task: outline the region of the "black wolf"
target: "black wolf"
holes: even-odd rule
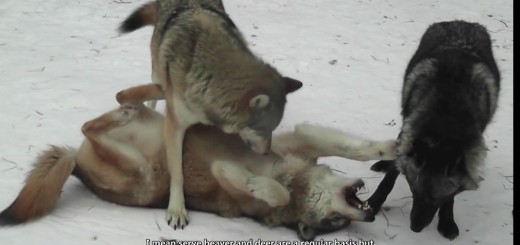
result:
[[[438,231],[447,238],[452,239],[458,236],[459,230],[453,218],[454,196],[462,191],[477,189],[480,180],[479,169],[485,159],[487,150],[482,134],[491,120],[496,110],[500,87],[500,75],[492,53],[490,37],[485,27],[477,23],[470,23],[463,21],[453,21],[432,24],[426,31],[406,70],[402,94],[402,109],[403,125],[398,138],[397,156],[395,161],[379,161],[371,168],[376,171],[384,171],[388,174],[368,202],[375,209],[380,207],[393,187],[395,180],[401,171],[405,175],[413,195],[413,206],[411,212],[411,230],[419,232],[430,223],[438,209],[439,215]]]

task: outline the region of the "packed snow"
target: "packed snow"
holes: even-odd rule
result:
[[[454,213],[461,234],[453,244],[513,244],[513,0],[482,1],[476,0],[443,1],[433,0],[412,1],[402,0],[283,0],[223,0],[228,13],[243,33],[255,53],[287,75],[301,80],[305,85],[301,90],[289,96],[284,119],[276,132],[291,130],[296,123],[306,122],[330,126],[374,139],[396,138],[401,125],[400,108],[400,92],[405,68],[426,28],[435,22],[459,19],[481,23],[487,27],[492,37],[494,54],[503,78],[498,111],[484,135],[489,148],[484,179],[479,190],[464,192],[456,197]],[[150,82],[151,70],[149,44],[152,28],[147,27],[122,37],[117,32],[118,24],[145,0],[1,0],[0,7],[0,97],[4,101],[0,110],[0,135],[3,140],[0,149],[0,209],[7,207],[14,199],[22,187],[25,176],[37,154],[49,144],[78,146],[83,138],[80,129],[82,123],[118,106],[114,94],[125,88]],[[296,232],[283,227],[269,228],[247,218],[228,219],[205,213],[189,211],[191,223],[183,230],[173,230],[164,220],[165,210],[125,207],[102,201],[89,191],[76,179],[71,177],[64,186],[63,193],[54,211],[41,219],[22,226],[0,227],[0,244],[142,244],[163,238],[190,241],[242,240],[263,241],[297,241]],[[374,223],[355,222],[343,230],[317,237],[317,241],[347,242],[372,241],[374,245],[393,244],[444,244],[450,242],[437,232],[437,218],[419,234],[409,230],[409,217],[412,201],[410,191],[402,175]],[[369,171],[372,162],[363,163],[333,157],[320,160],[350,177],[362,177],[368,186],[361,198],[367,199],[382,178],[382,174]],[[165,104],[159,103],[158,109],[162,110]]]

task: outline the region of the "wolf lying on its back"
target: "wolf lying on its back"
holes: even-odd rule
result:
[[[166,221],[174,228],[182,228],[187,225],[188,219],[183,199],[182,152],[184,134],[189,126],[199,123],[215,126],[228,133],[238,133],[257,153],[267,153],[270,149],[272,132],[279,124],[283,115],[287,94],[300,88],[302,84],[298,81],[283,76],[274,68],[264,62],[250,51],[242,35],[225,11],[221,0],[158,0],[144,5],[132,13],[121,25],[121,32],[130,32],[147,25],[154,25],[154,30],[151,42],[152,82],[160,86],[155,90],[162,93],[166,102],[166,116],[164,133],[167,159],[171,177],[169,206],[166,212]],[[152,94],[149,99],[157,99],[158,94]]]
[[[492,53],[490,37],[485,28],[479,24],[459,21],[437,23],[430,26],[422,38],[421,42],[407,69],[402,94],[402,107],[403,125],[398,141],[398,155],[395,161],[398,169],[405,175],[413,195],[413,203],[410,228],[418,233],[431,222],[435,214],[439,210],[438,230],[444,236],[452,240],[459,235],[459,230],[453,218],[454,196],[462,191],[477,189],[480,178],[478,169],[483,162],[487,151],[482,134],[495,113],[500,86],[500,75]],[[398,171],[391,160],[375,163],[373,170],[388,170],[387,175],[378,189],[368,201],[377,210],[393,187]]]
[[[375,159],[395,159],[395,140],[376,142],[357,138],[334,129],[308,125],[299,125],[294,132],[278,135],[273,141],[273,153],[263,155],[255,153],[236,135],[226,134],[215,127],[198,124],[188,129],[184,143],[183,165],[184,185],[187,208],[214,213],[228,217],[243,215],[254,218],[271,226],[285,225],[297,229],[298,235],[302,240],[313,240],[318,231],[331,231],[339,229],[349,224],[350,220],[373,221],[374,216],[370,208],[356,197],[357,190],[364,185],[363,180],[336,176],[327,165],[317,165],[317,158],[323,156],[339,156],[364,161]],[[55,206],[63,185],[70,174],[76,176],[90,189],[104,200],[123,205],[166,208],[168,204],[170,176],[166,163],[165,146],[162,138],[164,118],[161,114],[140,104],[134,106],[128,104],[84,124],[82,131],[86,138],[78,150],[54,146],[40,155],[33,169],[28,176],[24,187],[14,202],[0,214],[0,224],[13,224],[22,223],[46,214]]]

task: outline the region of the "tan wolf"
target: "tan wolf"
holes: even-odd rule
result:
[[[299,237],[304,240],[312,240],[318,232],[333,231],[346,226],[351,220],[374,221],[373,210],[356,196],[358,189],[364,185],[362,179],[345,177],[336,174],[326,165],[317,165],[318,157],[336,156],[363,161],[372,160],[392,160],[395,156],[395,141],[374,141],[360,138],[336,129],[306,124],[297,125],[294,131],[277,135],[273,141],[273,151],[266,155],[255,153],[235,134],[226,134],[216,127],[197,124],[188,129],[185,135],[183,161],[184,189],[187,207],[194,210],[216,213],[225,217],[248,216],[271,226],[283,225],[296,229]],[[135,105],[126,104],[84,124],[81,130],[86,138],[78,149],[52,146],[38,157],[26,180],[25,185],[14,202],[0,214],[0,224],[18,224],[40,217],[49,212],[56,204],[66,179],[72,174],[81,180],[85,185],[102,199],[122,205],[167,208],[170,198],[170,174],[168,170],[163,135],[165,117],[140,103]],[[131,89],[124,94],[136,94],[135,89]]]
[[[184,203],[182,167],[182,144],[185,132],[189,126],[199,123],[216,126],[228,133],[238,133],[257,153],[267,153],[270,148],[272,132],[280,123],[286,102],[286,95],[302,87],[301,82],[283,76],[274,68],[264,62],[250,51],[242,35],[226,13],[221,0],[158,0],[144,5],[131,14],[122,24],[120,28],[121,32],[130,32],[146,25],[155,26],[151,42],[152,70],[152,82],[160,85],[166,101],[166,117],[164,133],[168,166],[171,175],[170,192],[170,200],[166,216],[167,223],[176,229],[187,225],[188,219]]]

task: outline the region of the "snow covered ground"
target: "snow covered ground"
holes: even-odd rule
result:
[[[456,1],[360,0],[224,0],[227,10],[246,37],[255,52],[280,70],[284,74],[304,81],[304,88],[290,96],[285,116],[279,130],[291,129],[295,123],[308,122],[332,126],[376,139],[396,138],[401,124],[399,109],[400,90],[405,67],[427,26],[433,22],[457,19],[479,22],[488,28],[493,39],[493,48],[503,79],[498,112],[485,134],[490,148],[486,167],[487,173],[479,191],[464,192],[456,197],[455,218],[461,233],[453,244],[512,244],[513,234],[513,89],[513,0],[460,0]],[[119,37],[116,31],[118,23],[145,0],[0,0],[0,97],[3,101],[0,111],[0,135],[3,142],[0,147],[0,210],[8,206],[21,189],[25,175],[37,153],[49,144],[78,146],[82,139],[79,128],[85,121],[117,106],[114,96],[119,90],[150,81],[149,41],[152,27]],[[66,184],[56,210],[41,220],[22,226],[0,228],[0,244],[146,244],[146,239],[157,240],[161,237],[184,240],[246,240],[250,238],[268,240],[297,240],[295,233],[285,228],[267,228],[246,218],[227,219],[199,212],[190,212],[191,223],[185,230],[175,231],[166,225],[163,210],[122,207],[102,201],[88,191],[73,177]],[[382,212],[373,223],[355,222],[347,229],[318,237],[330,241],[373,240],[375,244],[443,244],[449,242],[436,231],[437,218],[423,232],[416,234],[409,230],[409,214],[411,207],[411,194],[404,178],[400,177]],[[364,177],[369,191],[361,197],[367,198],[383,176],[368,169],[373,162],[361,163],[335,158],[329,158],[322,161],[354,177]]]

